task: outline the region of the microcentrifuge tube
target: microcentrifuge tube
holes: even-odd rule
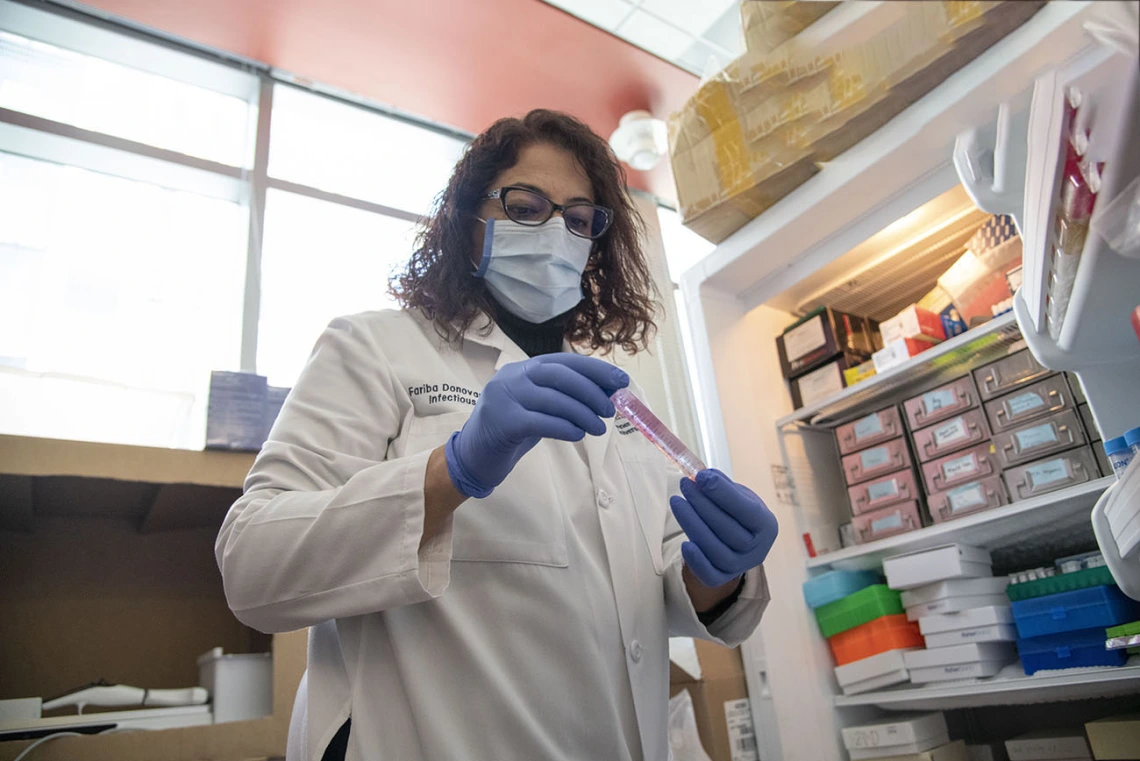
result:
[[[623,388],[614,393],[610,398],[618,412],[636,428],[680,469],[684,475],[691,479],[695,479],[696,474],[706,467],[693,452],[686,447],[628,388]]]

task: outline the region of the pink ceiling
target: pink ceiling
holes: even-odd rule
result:
[[[549,107],[573,113],[607,138],[624,112],[642,107],[663,118],[678,108],[697,86],[697,77],[539,0],[205,0],[86,0],[87,4],[153,28],[268,64],[462,130],[479,132],[500,116],[520,114],[533,107]],[[631,185],[667,198],[675,196],[671,176],[665,162],[649,174],[629,170]]]

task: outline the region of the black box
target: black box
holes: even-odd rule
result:
[[[870,321],[865,318],[836,311],[826,307],[820,307],[787,328],[777,339],[777,347],[784,378],[790,379],[800,376],[826,363],[838,355],[861,356],[865,362],[875,350],[875,332]]]

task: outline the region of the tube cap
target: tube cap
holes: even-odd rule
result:
[[[1104,449],[1107,455],[1111,455],[1122,452],[1128,451],[1130,448],[1124,436],[1120,436],[1103,442]]]
[[[1140,427],[1136,427],[1126,432],[1123,438],[1125,439],[1127,445],[1130,447],[1140,444]]]

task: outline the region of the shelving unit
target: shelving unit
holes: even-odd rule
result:
[[[914,686],[851,697],[839,695],[830,652],[802,598],[801,583],[826,569],[877,567],[885,556],[956,541],[986,547],[1007,568],[1072,544],[1095,546],[1089,516],[1092,505],[1112,480],[1105,478],[871,543],[808,558],[801,536],[847,512],[847,498],[831,429],[881,406],[897,403],[1019,348],[1023,339],[1013,315],[1006,315],[944,343],[891,370],[799,410],[792,410],[774,346],[775,337],[797,318],[820,303],[881,319],[924,295],[976,223],[978,209],[966,201],[952,162],[955,138],[963,130],[992,122],[1001,103],[1027,109],[1036,79],[1098,48],[1084,26],[1100,19],[1107,5],[1081,2],[1051,2],[1034,17],[879,130],[828,164],[814,177],[734,234],[680,279],[696,361],[709,461],[763,495],[781,523],[781,534],[766,562],[771,597],[764,625],[742,648],[756,726],[778,728],[779,742],[758,736],[763,759],[845,760],[839,729],[870,716],[874,709],[969,708],[1131,694],[1140,691],[1140,667],[997,678],[981,683]]]
[[[1003,550],[1021,548],[1024,552],[1027,541],[1054,544],[1060,544],[1073,537],[1075,530],[1084,533],[1075,540],[1087,542],[1091,527],[1088,520],[1089,512],[1101,494],[1116,479],[1108,477],[1099,480],[913,531],[811,558],[807,562],[808,569],[830,568],[848,570],[861,570],[881,567],[882,560],[887,557],[955,542],[984,548],[999,556],[994,561],[999,562]]]
[[[835,696],[834,703],[836,707],[875,706],[890,710],[927,711],[1002,705],[1018,705],[1057,701],[1077,700],[1094,697],[1110,697],[1140,693],[1140,657],[1133,657],[1126,666],[1111,668],[1088,668],[1038,672],[1032,676],[1026,676],[1017,665],[1009,667],[993,679],[910,686],[849,696]]]

